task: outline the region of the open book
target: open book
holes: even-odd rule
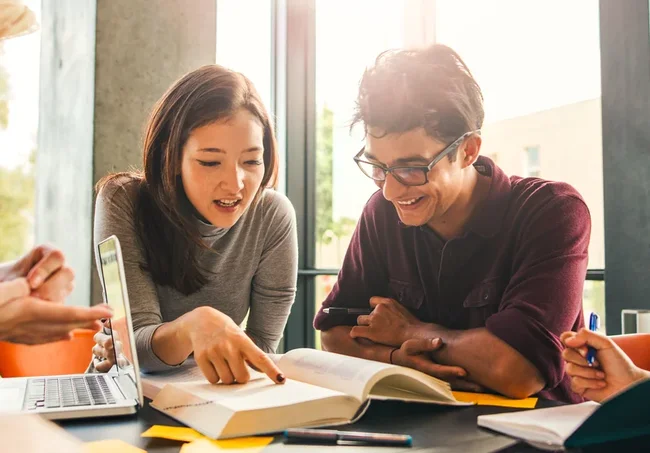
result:
[[[540,448],[557,449],[562,447],[571,448],[641,436],[650,435],[650,380],[639,383],[601,403],[590,402],[528,411],[478,416],[478,425],[514,437],[525,440]]]
[[[208,383],[196,367],[187,367],[165,375],[143,376],[143,389],[145,396],[152,398],[152,407],[211,438],[219,439],[277,432],[288,428],[301,427],[329,426],[353,422],[362,416],[372,399],[406,401],[459,406],[472,404],[456,401],[448,383],[412,369],[311,349],[297,349],[276,357],[276,362],[287,378],[283,385],[277,385],[260,373],[251,372],[252,380],[245,384],[225,385]]]

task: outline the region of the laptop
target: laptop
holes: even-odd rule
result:
[[[0,379],[0,413],[9,412],[34,413],[49,419],[66,419],[113,416],[136,413],[143,404],[143,397],[136,351],[122,256],[119,242],[116,236],[111,236],[98,244],[97,250],[98,260],[98,271],[102,285],[104,301],[112,307],[114,314],[113,318],[106,323],[105,332],[113,337],[114,344],[121,344],[121,348],[114,348],[114,366],[107,372],[66,375]],[[88,364],[94,358],[90,348],[88,354]]]

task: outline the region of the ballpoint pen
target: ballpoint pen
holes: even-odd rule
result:
[[[372,312],[372,308],[357,308],[335,307],[328,307],[323,309],[323,312],[327,314],[350,315],[367,315]]]
[[[359,432],[316,429],[290,429],[285,431],[284,435],[287,443],[302,444],[340,445],[361,443],[367,445],[371,445],[412,446],[412,437],[409,435]]]
[[[589,323],[589,330],[594,332],[598,330],[599,326],[599,316],[593,311],[590,316]],[[589,366],[593,366],[594,358],[595,360],[596,351],[594,347],[589,347],[587,352],[586,359]]]

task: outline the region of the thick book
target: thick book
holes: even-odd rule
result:
[[[540,448],[556,449],[561,448],[577,448],[589,445],[650,435],[650,379],[639,383],[611,397],[602,403],[589,402],[528,411],[478,416],[478,425],[529,442]]]
[[[371,400],[395,400],[446,405],[464,406],[473,404],[455,400],[448,383],[413,369],[311,349],[297,349],[273,358],[287,378],[283,385],[277,385],[262,373],[252,373],[252,379],[246,384],[223,385],[209,383],[195,366],[186,366],[167,374],[143,377],[143,394],[153,400],[151,406],[165,414],[211,438],[221,439],[277,432],[290,428],[331,426],[354,422],[362,416]]]

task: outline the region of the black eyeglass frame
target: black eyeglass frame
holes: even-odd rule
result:
[[[420,186],[429,183],[428,175],[432,168],[446,156],[455,150],[466,139],[472,135],[476,134],[480,134],[480,130],[466,132],[449,145],[431,161],[428,165],[414,166],[397,166],[387,167],[381,164],[371,162],[361,159],[365,146],[355,155],[354,160],[364,175],[375,181],[381,182],[386,180],[387,174],[390,172],[397,181],[406,186]],[[411,184],[404,181],[395,171],[400,169],[421,170],[424,174],[424,182],[420,184]],[[361,166],[361,164],[367,164],[383,170],[383,179],[376,179],[366,173]]]

